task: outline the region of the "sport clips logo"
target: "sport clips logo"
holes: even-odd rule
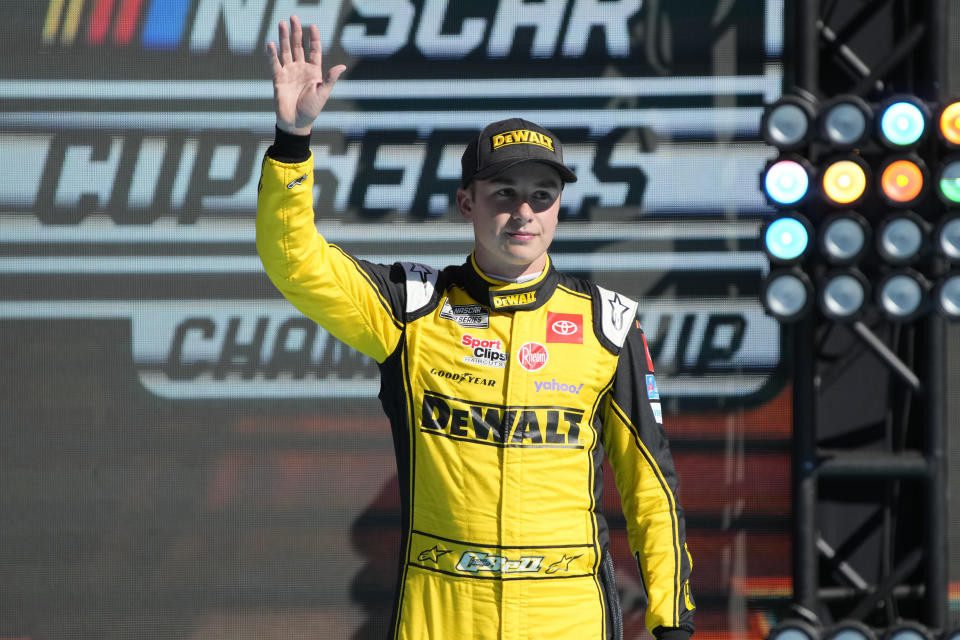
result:
[[[473,364],[486,367],[499,368],[504,368],[510,355],[503,350],[502,342],[499,339],[495,340],[479,339],[469,334],[464,334],[461,338],[461,345],[471,349],[471,355],[463,357],[462,361],[469,364]]]

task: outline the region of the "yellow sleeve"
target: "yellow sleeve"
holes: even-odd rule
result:
[[[267,275],[284,296],[298,309],[343,342],[381,363],[395,350],[401,336],[402,283],[394,284],[390,279],[390,267],[360,261],[324,239],[316,230],[313,207],[313,156],[301,163],[284,163],[264,157],[258,195],[256,225],[256,246]]]
[[[692,560],[687,548],[684,514],[677,500],[677,476],[666,435],[660,423],[659,396],[647,390],[654,373],[647,367],[642,332],[633,329],[622,351],[613,390],[603,401],[603,443],[612,467],[626,522],[629,544],[637,560],[648,596],[646,625],[653,634],[657,629],[680,628],[692,633],[694,629],[693,614],[695,607],[689,585]]]

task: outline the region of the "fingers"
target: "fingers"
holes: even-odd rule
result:
[[[320,39],[319,29],[316,24],[311,24],[309,28],[310,48],[308,61],[311,63],[322,67],[322,45]]]
[[[274,42],[271,41],[267,43],[268,56],[271,66],[274,77],[282,68],[282,67],[277,56],[277,50]]]
[[[314,23],[309,26],[309,51],[305,54],[302,24],[296,15],[291,15],[289,24],[285,21],[279,22],[278,27],[279,53],[276,45],[272,42],[267,42],[267,48],[270,56],[274,74],[288,64],[305,61],[313,65],[322,66],[322,47],[319,29]],[[338,66],[342,67],[331,77],[333,83],[345,69],[342,64]],[[330,79],[332,70],[325,77]]]
[[[291,53],[289,28],[286,21],[281,21],[278,25],[279,43],[280,53],[279,60],[282,65],[288,64],[293,61]]]
[[[299,19],[295,14],[290,17],[291,33],[292,57],[293,61],[304,61],[303,37],[302,26]]]

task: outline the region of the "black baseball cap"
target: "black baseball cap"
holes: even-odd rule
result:
[[[558,138],[547,129],[529,121],[519,118],[512,118],[488,124],[481,132],[478,137],[470,141],[461,159],[462,171],[460,186],[464,187],[475,179],[487,179],[498,175],[510,167],[525,162],[533,161],[548,164],[557,170],[562,180],[567,183],[577,181],[577,177],[563,162],[562,147]]]

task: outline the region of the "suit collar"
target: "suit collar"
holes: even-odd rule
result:
[[[557,285],[558,275],[549,257],[542,273],[539,277],[531,281],[518,284],[494,280],[485,275],[478,267],[472,253],[461,268],[463,279],[463,284],[472,297],[496,311],[510,311],[536,309],[543,305],[552,295]]]

